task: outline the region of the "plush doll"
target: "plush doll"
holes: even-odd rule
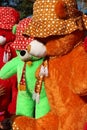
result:
[[[34,11],[31,22],[29,22],[29,26],[24,32],[27,36],[26,38],[30,37],[34,37],[34,40],[29,43],[28,47],[20,52],[21,58],[17,57],[10,61],[1,69],[0,73],[0,77],[3,79],[10,77],[13,73],[11,67],[14,68],[15,74],[18,69],[18,90],[19,88],[17,103],[17,116],[13,118],[13,129],[15,130],[17,129],[22,130],[26,129],[27,130],[31,129],[32,130],[61,130],[82,130],[87,119],[87,61],[87,53],[84,48],[82,43],[84,38],[84,30],[87,29],[87,17],[77,10],[76,4],[76,0],[52,0],[54,1],[49,0],[45,1],[46,0],[36,0],[34,6]],[[40,46],[42,46],[44,53],[41,53]],[[10,73],[6,74],[6,69]],[[29,65],[27,65],[27,61],[29,61]],[[28,104],[32,104],[29,107]],[[35,63],[37,66],[34,67]],[[18,65],[20,67],[17,69]],[[27,107],[23,107],[27,105]],[[33,68],[35,69],[28,69]],[[25,62],[23,62],[26,61],[26,65]],[[26,53],[26,58],[25,56]],[[26,72],[25,70],[26,67]]]
[[[0,7],[0,69],[10,60],[17,55],[15,51],[11,46],[12,43],[15,39],[16,35],[12,33],[13,26],[18,23],[20,15],[19,17],[19,15],[18,10],[17,12],[14,8],[8,7]],[[0,99],[0,121],[2,121],[7,118],[14,114],[15,114],[16,104],[17,87],[17,82],[16,75],[14,75],[14,76],[6,80],[4,80],[0,79],[0,87],[2,94],[1,92]]]
[[[34,115],[35,111],[34,110],[35,105],[35,101],[32,100],[32,93],[33,87],[36,81],[35,72],[42,62],[43,62],[45,54],[46,54],[46,47],[41,43],[37,44],[37,41],[35,47],[35,42],[33,42],[33,38],[32,37],[28,38],[22,35],[22,34],[27,26],[28,26],[29,22],[31,22],[31,20],[30,18],[26,18],[22,20],[21,20],[17,26],[16,34],[16,38],[13,44],[12,45],[18,52],[20,56],[19,58],[19,56],[11,60],[12,64],[9,61],[8,64],[5,66],[9,66],[8,67],[9,71],[10,69],[11,66],[8,65],[12,65],[13,63],[13,67],[11,68],[15,68],[15,72],[13,69],[12,73],[10,70],[9,73],[10,74],[6,77],[7,79],[9,75],[10,77],[13,73],[17,73],[18,77],[18,96],[17,101],[16,114],[19,115],[25,115],[30,117],[34,117],[35,116],[36,118],[40,117],[46,113],[50,110],[49,104],[47,98],[45,96],[46,94],[43,88],[42,97],[44,96],[45,98],[44,102],[46,106],[44,107],[47,107],[43,110],[42,108],[40,114]],[[31,51],[37,50],[36,55],[40,54],[38,55],[40,56],[36,56],[30,55],[28,51],[27,52],[27,47],[30,42],[32,48]],[[28,89],[30,89],[30,96],[28,94]],[[37,102],[39,102],[39,96],[37,96]],[[42,106],[38,105],[37,104],[37,109],[38,107],[40,108]],[[26,79],[27,81],[25,83],[25,76],[26,74]],[[30,75],[29,79],[28,77],[28,72]],[[21,106],[24,110],[24,111],[21,110]],[[40,104],[43,105],[43,103]],[[47,70],[46,73],[47,75]],[[22,101],[22,105],[21,103]],[[44,88],[44,85],[43,86]],[[30,101],[29,99],[30,98]]]

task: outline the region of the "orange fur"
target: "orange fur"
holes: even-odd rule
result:
[[[68,54],[58,58],[50,59],[49,62],[49,77],[45,79],[45,86],[47,94],[49,100],[51,105],[51,109],[58,115],[59,119],[59,124],[60,124],[57,130],[82,130],[84,124],[86,120],[87,122],[87,96],[84,95],[87,95],[87,58],[87,54],[82,46],[79,45],[69,53]]]
[[[60,18],[66,18],[67,14],[66,7],[65,3],[61,0],[59,0],[56,5],[55,8],[56,15]]]
[[[46,43],[47,53],[48,56],[61,56],[68,53],[69,52],[73,49],[75,45],[81,41],[81,38],[83,41],[83,31],[78,31],[78,30],[68,35],[64,36],[60,38],[56,38],[52,40],[48,39],[50,40]]]
[[[45,116],[39,119],[30,118],[25,116],[18,116],[13,119],[13,123],[14,121],[13,126],[15,129],[16,130],[18,126],[19,130],[57,130],[58,128],[58,117],[56,116],[57,115],[51,112],[49,113]],[[16,124],[17,127],[15,127]]]

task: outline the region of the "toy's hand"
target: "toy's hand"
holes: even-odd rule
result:
[[[5,91],[6,91],[4,86],[0,85],[0,96],[5,95]]]

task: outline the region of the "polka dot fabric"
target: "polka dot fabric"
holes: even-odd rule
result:
[[[25,29],[25,27],[26,29],[28,25],[31,21],[31,18],[23,18],[25,19],[21,20],[17,26],[16,34],[16,38],[13,44],[10,45],[14,48],[16,49],[14,50],[22,50],[27,48],[27,45],[34,39],[31,37],[27,37],[23,35],[23,33]]]
[[[31,23],[29,23],[28,29],[26,29],[24,33],[27,35],[30,35],[34,37],[39,37],[43,38],[51,35],[64,35],[69,34],[74,31],[78,29],[80,30],[81,29],[82,31],[83,27],[83,23],[82,16],[77,17],[73,17],[72,18],[75,7],[77,9],[76,1],[74,0],[63,0],[67,6],[68,15],[68,19],[66,18],[67,19],[62,19],[58,18],[55,12],[55,5],[57,4],[58,0],[36,0],[34,4],[33,11],[33,15]]]
[[[83,15],[83,21],[86,31],[87,29],[87,15]]]
[[[14,8],[8,7],[0,7],[0,28],[5,29],[12,29],[13,26],[17,23],[18,23],[20,16],[18,10],[17,12]]]

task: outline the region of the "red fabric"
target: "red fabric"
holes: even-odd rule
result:
[[[13,26],[17,23],[18,23],[20,16],[18,11],[11,7],[0,7],[0,28],[5,29],[12,29]]]
[[[14,57],[16,56],[16,52],[15,51],[11,46],[12,42],[15,40],[16,36],[14,33],[13,35],[11,31],[6,29],[7,30],[3,29],[0,29],[0,36],[4,36],[6,39],[6,43],[4,45],[0,45],[0,69],[4,64],[3,60],[4,52],[5,52],[9,54],[10,52],[10,55],[9,60]]]
[[[17,35],[13,34],[11,30],[3,29],[0,28],[0,36],[2,36],[6,37],[6,43],[11,42],[13,42],[15,40],[16,36]]]
[[[4,119],[9,117],[13,114],[15,114],[16,108],[16,104],[17,88],[17,82],[16,75],[12,76],[11,78],[4,80],[0,79],[0,87],[2,87],[2,85],[5,89],[5,95],[0,96],[0,112],[3,112],[4,110],[4,114],[0,115],[0,121],[2,121]],[[0,30],[0,35],[5,35],[7,43],[6,41],[5,45],[1,46],[0,44],[0,69],[4,66],[5,62],[4,64],[3,59],[4,51],[6,51],[6,46],[10,45],[9,46],[11,54],[10,60],[11,59],[16,56],[16,53],[14,49],[10,46],[12,42],[13,41],[14,41],[15,38],[12,33],[8,31],[8,35],[7,36],[7,31],[1,34],[1,32],[4,32]],[[9,42],[10,40],[11,42]]]
[[[16,35],[11,32],[12,31],[5,29],[7,30],[3,29],[0,29],[0,36],[4,36],[6,39],[6,43],[1,47],[4,48],[4,52],[3,53],[5,52],[7,54],[8,52],[8,60],[12,59],[10,58],[15,56],[16,56],[16,52],[14,50],[14,53],[12,52],[13,50],[11,46],[12,42],[15,40],[16,36]],[[15,53],[15,55],[13,56],[11,55],[13,54]],[[2,60],[3,62],[3,57]],[[3,54],[3,55],[4,55],[5,54]]]
[[[31,18],[27,17],[29,18],[25,18],[20,21],[17,26],[16,34],[16,38],[14,42],[12,42],[14,43],[10,45],[14,48],[16,49],[14,50],[21,50],[26,49],[29,44],[33,39],[33,37],[27,37],[23,35],[23,34],[25,30],[25,27],[26,29],[28,25],[31,21]]]
[[[0,70],[2,68],[5,63],[3,61],[3,55],[5,50],[5,46],[0,46]],[[11,47],[10,46],[11,54],[11,59],[16,56],[16,54],[15,50]]]
[[[83,130],[87,130],[87,123],[85,123]]]
[[[17,90],[16,86],[17,84],[16,75],[14,75],[14,76],[6,80],[1,80],[0,78],[0,86],[1,84],[4,88],[5,86],[5,95],[1,96],[0,99],[0,112],[4,111],[6,112],[2,115],[0,115],[0,121],[2,121],[4,119],[9,117],[13,114],[15,114],[16,108],[16,102]]]
[[[5,53],[4,52],[8,53],[9,57],[8,55],[8,60],[6,62],[16,56],[16,52],[15,51],[11,46],[12,42],[15,40],[15,36],[16,35],[12,34],[12,30],[13,26],[19,22],[20,16],[19,12],[13,8],[11,7],[0,7],[0,36],[4,36],[6,39],[6,43],[3,45],[0,44],[0,69],[2,68],[5,63],[3,61],[3,57]],[[0,121],[2,121],[4,119],[9,117],[13,114],[15,114],[16,104],[17,88],[17,82],[16,75],[14,75],[14,76],[8,79],[4,80],[1,80],[0,78],[0,87],[2,87],[2,85],[5,89],[5,94],[2,96],[0,96]]]

